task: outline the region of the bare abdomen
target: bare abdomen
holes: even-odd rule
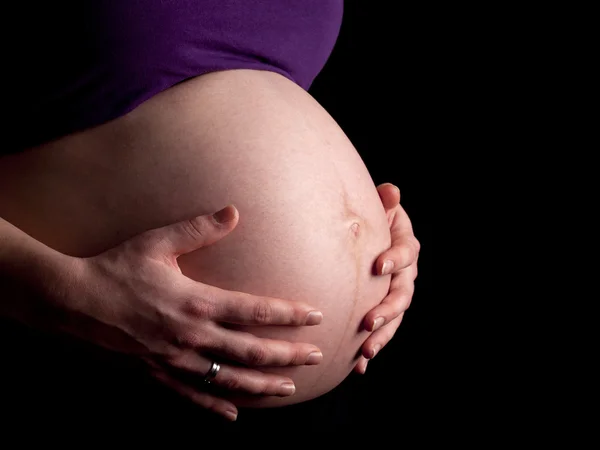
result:
[[[368,335],[359,329],[364,314],[386,295],[390,278],[373,276],[373,260],[391,243],[386,218],[374,185],[361,159],[334,120],[305,92],[280,75],[254,71],[231,71],[204,75],[163,92],[123,118],[27,152],[0,159],[0,216],[52,247],[70,255],[86,256],[98,253],[142,231],[201,214],[211,213],[231,203],[241,212],[238,227],[221,242],[179,258],[183,273],[192,278],[227,289],[309,302],[325,314],[321,326],[297,328],[280,327],[254,328],[249,331],[260,335],[313,343],[322,349],[325,360],[318,366],[267,369],[292,376],[297,386],[296,395],[283,399],[238,399],[239,403],[254,406],[284,405],[312,398],[332,389],[348,375],[356,361],[357,351]]]

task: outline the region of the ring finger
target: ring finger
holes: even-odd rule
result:
[[[233,366],[226,364],[219,364],[219,369],[217,373],[210,377],[211,384],[227,390],[240,391],[256,395],[290,396],[295,392],[295,386],[293,382],[290,378],[279,375],[265,373],[255,370],[243,367]],[[192,350],[188,350],[175,357],[165,361],[162,365],[177,371],[203,378],[208,374],[212,366],[212,361],[205,357],[198,354]]]

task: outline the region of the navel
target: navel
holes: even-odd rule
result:
[[[356,238],[360,237],[359,236],[361,231],[361,227],[359,223],[356,221],[352,223],[350,227],[350,234]]]

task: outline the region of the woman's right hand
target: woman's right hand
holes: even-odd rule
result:
[[[181,274],[176,257],[219,241],[234,229],[239,219],[236,207],[229,206],[213,215],[205,215],[142,233],[99,255],[87,258],[75,258],[75,276],[71,278],[67,296],[70,310],[83,320],[71,331],[86,339],[116,351],[135,355],[148,363],[154,376],[159,380],[200,405],[233,420],[237,417],[237,408],[230,402],[217,397],[202,389],[202,381],[210,369],[213,359],[222,358],[240,363],[245,366],[278,366],[318,364],[323,357],[318,348],[308,343],[295,343],[259,338],[251,334],[230,329],[225,324],[302,326],[320,324],[323,315],[307,304],[228,291],[195,281]],[[286,377],[239,366],[224,363],[212,383],[223,388],[246,391],[254,394],[286,396],[295,392],[293,381]],[[196,387],[184,382],[176,375],[182,372],[199,376]]]

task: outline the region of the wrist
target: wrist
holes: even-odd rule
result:
[[[56,310],[72,309],[71,303],[75,297],[70,291],[76,275],[77,259],[63,254],[44,246],[14,248],[9,254],[5,253],[3,261],[9,263],[2,265],[0,280],[1,292],[4,298],[0,305],[2,315],[33,325],[49,313],[54,316]]]
[[[82,285],[81,280],[83,276],[83,261],[81,258],[73,257],[57,252],[53,252],[52,254],[40,255],[34,265],[35,269],[32,272],[32,281],[38,288],[40,293],[46,300],[51,307],[56,307],[62,310],[69,311],[79,310],[81,307],[81,296],[77,295],[78,287]]]
[[[73,309],[77,297],[72,291],[79,273],[80,259],[66,255],[40,242],[0,217],[0,315],[33,325],[56,316],[57,311]]]

